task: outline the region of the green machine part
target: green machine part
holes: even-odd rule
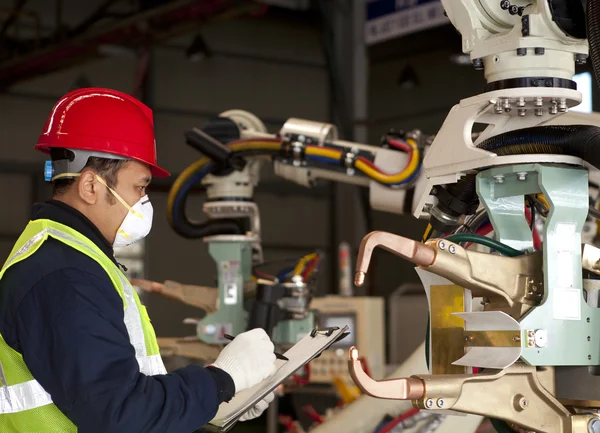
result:
[[[247,321],[247,313],[244,308],[244,283],[250,280],[251,276],[252,256],[251,245],[249,241],[215,239],[209,242],[209,252],[217,265],[218,279],[219,301],[217,311],[201,319],[197,325],[197,335],[200,340],[208,344],[223,344],[229,341],[224,338],[224,334],[229,334],[234,336],[246,331]]]
[[[308,334],[315,326],[315,313],[311,310],[304,319],[300,319],[288,320],[279,322],[275,327],[272,339],[275,345],[287,346],[288,345],[293,345]]]
[[[584,299],[583,292],[581,245],[581,232],[587,217],[589,204],[588,191],[588,175],[586,170],[574,167],[533,164],[492,168],[477,175],[477,192],[488,213],[498,240],[515,248],[532,252],[532,235],[524,216],[524,195],[543,193],[551,207],[543,232],[544,282],[544,296],[540,304],[524,316],[520,321],[522,336],[522,359],[531,365],[540,366],[577,366],[600,365],[600,309],[589,306]],[[544,331],[547,336],[543,344],[537,344],[529,337],[538,331]]]

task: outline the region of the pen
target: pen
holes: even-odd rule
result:
[[[276,352],[274,353],[276,357],[276,358],[281,360],[288,361],[289,361],[289,359],[283,355]],[[228,334],[224,334],[224,338],[225,338],[228,340],[233,341],[235,337],[232,336]]]

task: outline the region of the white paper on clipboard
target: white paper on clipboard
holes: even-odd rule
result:
[[[304,366],[341,338],[348,332],[348,325],[342,328],[334,329],[328,337],[324,330],[320,330],[314,337],[308,334],[284,354],[290,361],[276,360],[277,371],[274,375],[253,387],[236,394],[231,401],[222,403],[214,419],[201,430],[208,432],[226,432],[234,426],[242,415],[252,408],[266,396],[274,390],[286,379]]]

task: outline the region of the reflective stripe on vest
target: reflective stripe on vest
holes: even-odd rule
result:
[[[124,301],[124,322],[128,332],[130,342],[134,349],[141,373],[148,375],[166,374],[166,370],[159,353],[148,355],[145,338],[143,320],[136,302],[137,297],[132,286],[120,270],[111,262],[111,272],[107,271],[112,282],[115,276],[122,287],[122,292],[116,287]],[[52,403],[51,397],[36,380],[30,380],[22,383],[9,386],[0,361],[0,414],[9,414],[38,408]],[[5,263],[3,271],[22,258],[33,248],[38,246],[49,236],[61,241],[70,246],[85,253],[106,269],[103,265],[108,259],[97,246],[82,235],[81,236],[86,242],[72,235],[61,229],[62,225],[51,221],[42,222],[36,221],[29,224],[37,224],[45,227],[27,240]]]

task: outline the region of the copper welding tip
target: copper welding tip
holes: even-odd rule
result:
[[[366,273],[368,269],[373,251],[376,247],[380,247],[401,257],[419,266],[428,266],[434,263],[436,256],[436,252],[434,248],[411,239],[381,231],[374,231],[365,236],[361,243],[357,259],[355,279],[355,284],[360,287],[364,282]]]

